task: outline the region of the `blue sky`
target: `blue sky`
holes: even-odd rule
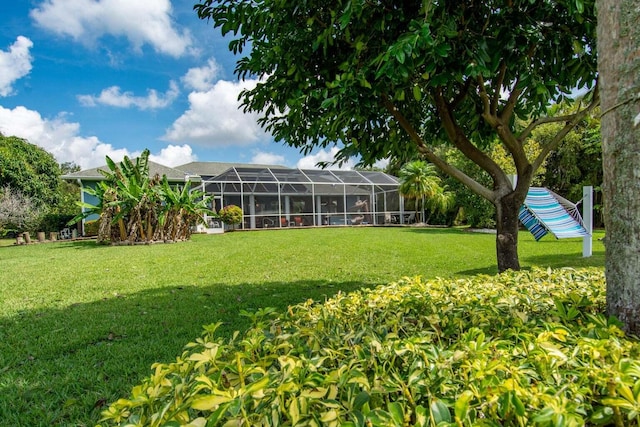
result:
[[[209,23],[199,20],[192,7],[196,0],[16,0],[0,2],[0,133],[22,137],[53,154],[59,162],[74,162],[84,168],[103,165],[106,154],[119,161],[124,155],[135,156],[145,148],[151,149],[152,160],[170,166],[196,161],[216,161],[279,164],[294,167],[311,168],[318,162],[332,160],[335,150],[318,150],[305,158],[297,150],[276,142],[256,124],[257,116],[244,114],[238,108],[237,96],[242,89],[256,84],[254,80],[238,81],[233,74],[236,58],[227,50],[227,43]]]

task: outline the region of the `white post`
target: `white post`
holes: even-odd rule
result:
[[[256,226],[256,218],[255,199],[255,195],[250,193],[249,198],[249,202],[250,228],[255,230]]]
[[[593,235],[592,237],[593,227],[593,186],[584,186],[583,189],[583,220],[585,229],[589,235],[583,237],[583,257],[588,257],[592,256],[592,243]]]

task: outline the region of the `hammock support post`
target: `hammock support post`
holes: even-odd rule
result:
[[[588,234],[588,235],[583,236],[583,257],[592,257],[592,242],[593,220],[593,186],[584,186],[583,189],[583,225]]]

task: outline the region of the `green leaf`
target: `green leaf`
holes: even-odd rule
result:
[[[400,425],[401,427],[404,423],[404,413],[402,405],[398,402],[390,402],[387,406],[392,418],[396,424]]]
[[[370,397],[369,393],[365,391],[361,391],[356,397],[353,402],[353,409],[358,411],[362,410],[363,405],[368,402],[369,402],[370,398]]]
[[[416,101],[420,101],[422,98],[422,94],[421,89],[418,85],[414,85],[413,88],[413,94],[414,98]]]
[[[245,391],[250,394],[254,393],[259,390],[263,389],[269,384],[270,380],[268,376],[265,376],[258,381],[252,383],[247,387]]]
[[[521,417],[525,416],[526,411],[525,410],[525,406],[516,394],[515,392],[511,392],[511,402],[513,407],[515,411],[515,414]]]
[[[451,50],[451,46],[447,43],[443,43],[443,44],[436,45],[434,49],[436,54],[443,58],[448,56],[448,52]]]
[[[454,404],[454,408],[455,416],[460,420],[464,420],[467,416],[469,409],[469,403],[473,397],[473,393],[469,390],[465,390],[458,398]]]
[[[214,409],[221,404],[226,403],[232,400],[230,397],[226,396],[212,395],[201,397],[194,400],[191,404],[191,408],[196,410],[209,411]]]
[[[429,415],[426,408],[421,405],[418,405],[415,409],[415,414],[416,420],[415,427],[428,427]]]
[[[439,399],[433,398],[430,406],[431,416],[435,423],[435,424],[439,424],[440,422],[444,422],[451,423],[451,415],[447,406]]]

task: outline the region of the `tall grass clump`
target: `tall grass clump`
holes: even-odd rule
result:
[[[203,336],[188,344],[175,362],[154,364],[151,376],[103,412],[103,425],[276,426],[285,425],[308,426],[526,426],[637,425],[640,420],[640,366],[638,341],[624,336],[615,320],[603,316],[605,304],[604,276],[601,269],[536,269],[493,276],[481,275],[463,279],[434,279],[405,278],[391,285],[339,294],[322,304],[306,301],[280,313],[270,308],[244,314],[252,319],[253,327],[228,339],[216,336],[217,323],[206,327]]]

